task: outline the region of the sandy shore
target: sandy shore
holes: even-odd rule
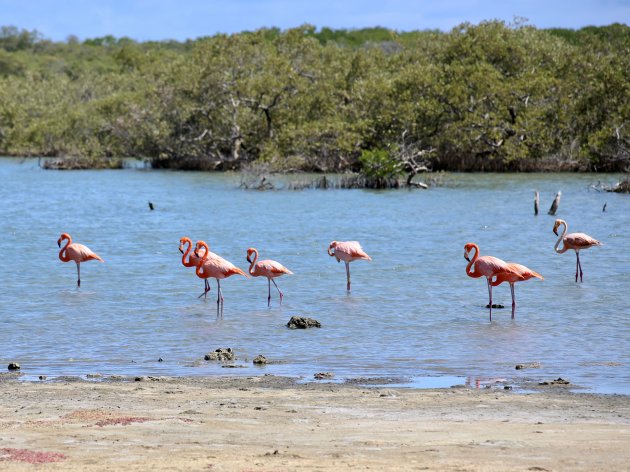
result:
[[[575,394],[555,386],[534,394],[518,394],[510,391],[466,389],[416,390],[324,384],[297,385],[289,379],[264,376],[234,379],[161,379],[51,382],[22,382],[0,377],[0,470],[131,470],[234,471],[343,470],[347,469],[489,471],[630,470],[630,397]]]

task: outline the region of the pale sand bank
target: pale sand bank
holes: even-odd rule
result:
[[[576,470],[593,471],[630,470],[630,397],[572,394],[554,386],[540,393],[524,394],[494,390],[451,389],[425,390],[356,387],[330,384],[295,385],[291,380],[268,376],[250,378],[177,379],[89,382],[17,382],[0,378],[0,471],[47,470],[70,471],[97,470],[153,471],[168,470],[197,471],[315,471],[352,470],[553,471]]]

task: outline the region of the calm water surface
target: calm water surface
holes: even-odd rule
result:
[[[20,362],[25,377],[98,374],[111,375],[257,375],[268,373],[312,379],[314,372],[333,371],[337,378],[385,377],[409,379],[421,386],[469,382],[473,385],[501,378],[516,384],[562,377],[593,392],[630,394],[630,197],[588,190],[599,179],[613,184],[617,176],[570,175],[452,175],[445,177],[446,186],[425,191],[306,190],[257,192],[238,189],[239,176],[202,173],[137,170],[111,171],[44,171],[32,160],[1,159],[0,170],[0,363]],[[222,284],[225,300],[224,316],[217,319],[214,281],[209,300],[198,299],[204,283],[181,265],[177,241],[184,235],[209,242],[213,250],[246,270],[246,248],[256,246],[263,257],[279,260],[296,274],[277,280],[286,295],[281,308],[276,297],[267,309],[267,280],[231,277]],[[464,243],[477,241],[483,253],[519,262],[545,275],[545,279],[516,284],[517,318],[510,319],[510,292],[507,283],[495,289],[495,302],[507,305],[488,322],[486,281],[465,276]],[[558,216],[569,221],[569,231],[585,231],[606,245],[583,252],[584,284],[574,283],[575,254],[554,254],[553,217],[546,214],[557,189],[563,192]],[[56,242],[61,232],[67,232],[102,256],[106,263],[90,262],[82,265],[82,289],[76,290],[76,265],[59,261]],[[352,263],[353,294],[346,294],[344,266],[325,254],[330,240],[359,239],[374,261]],[[206,352],[229,345],[248,368],[228,369],[202,359]],[[290,330],[284,325],[295,314],[317,318],[323,325],[322,329]],[[279,363],[262,368],[253,367],[250,360],[259,353]],[[540,191],[543,214],[533,217],[533,190]],[[540,362],[541,368],[515,371],[515,364]],[[147,201],[155,202],[156,211],[149,211]]]

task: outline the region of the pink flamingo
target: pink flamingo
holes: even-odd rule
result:
[[[466,273],[469,277],[478,278],[484,276],[487,280],[489,299],[490,321],[492,318],[492,290],[491,279],[500,273],[504,272],[509,273],[511,271],[507,263],[502,260],[492,256],[485,256],[479,257],[479,248],[477,244],[473,243],[468,243],[464,246],[465,250],[464,258],[469,262],[466,268]],[[475,251],[474,256],[470,260],[469,253],[474,249]],[[470,271],[474,263],[474,271]]]
[[[580,261],[579,254],[579,250],[587,249],[593,246],[601,246],[602,243],[588,235],[583,233],[573,233],[567,234],[568,226],[566,222],[561,219],[557,219],[554,224],[553,231],[557,236],[558,234],[557,228],[562,225],[565,228],[554,246],[555,251],[560,254],[565,252],[570,249],[574,250],[576,254],[576,268],[575,281],[577,282],[579,269],[580,281],[581,283],[583,274]],[[563,242],[563,248],[559,249],[560,242]]]
[[[191,254],[192,246],[192,242],[190,238],[186,237],[182,237],[180,240],[179,251],[183,254],[182,259],[182,264],[186,267],[197,267],[200,258],[195,255],[194,250]],[[209,283],[207,279],[204,279],[204,293],[201,295],[205,295],[210,289]]]
[[[491,286],[497,286],[504,282],[508,282],[510,286],[512,299],[512,318],[514,318],[515,312],[515,290],[514,283],[516,282],[528,280],[535,277],[544,280],[543,276],[520,264],[509,262],[506,263],[509,268],[509,272],[501,272],[496,275],[496,279],[491,284]]]
[[[345,264],[347,277],[347,291],[351,291],[350,270],[349,265],[351,261],[360,260],[372,260],[370,256],[365,252],[357,241],[350,241],[342,242],[332,241],[327,251],[329,256],[334,256],[338,262],[343,260]]]
[[[258,256],[259,255],[257,249],[253,248],[247,248],[247,261],[250,262],[249,274],[255,277],[262,276],[268,278],[268,308],[270,305],[270,285],[272,281],[279,293],[280,301],[282,304],[283,294],[276,283],[273,279],[284,274],[292,275],[293,273],[288,269],[278,262],[273,260],[262,260],[257,262]],[[254,255],[253,260],[251,258],[252,254]]]
[[[59,259],[63,262],[68,262],[73,261],[76,263],[78,276],[77,285],[80,288],[80,263],[92,260],[99,260],[100,262],[104,262],[102,258],[95,253],[86,246],[78,243],[72,243],[72,239],[70,235],[63,232],[58,240],[58,245],[61,249],[59,255]],[[65,240],[68,242],[61,248],[61,242]]]
[[[220,280],[235,275],[242,275],[248,278],[247,274],[233,264],[214,253],[210,252],[208,245],[202,240],[196,242],[195,255],[199,258],[196,270],[197,276],[201,278],[206,279],[211,277],[216,279],[218,288],[217,308],[223,305],[223,297],[220,284]],[[200,250],[202,247],[206,252],[200,257]],[[208,290],[201,295],[206,296]]]

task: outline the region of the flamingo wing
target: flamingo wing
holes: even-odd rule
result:
[[[571,233],[564,237],[565,244],[566,243],[573,248],[577,249],[590,247],[592,246],[601,245],[601,242],[584,233]]]
[[[277,276],[283,274],[293,274],[291,271],[278,262],[273,260],[264,260],[256,263],[256,269],[262,273],[268,274],[272,276]]]
[[[358,241],[348,241],[344,242],[340,242],[336,245],[335,250],[336,251],[344,252],[354,258],[369,260],[371,260],[371,258],[363,249]]]
[[[507,262],[492,256],[483,256],[478,258],[475,262],[475,272],[478,272],[485,276],[491,276],[503,272],[509,273],[513,271],[509,269]]]
[[[104,262],[103,259],[86,246],[78,243],[73,243],[68,246],[66,250],[67,256],[72,260],[76,262],[84,262],[90,260],[99,260],[100,262]]]
[[[204,274],[208,274],[209,277],[218,278],[223,278],[238,274],[247,277],[247,274],[230,262],[214,253],[209,252],[207,257],[202,266]]]

